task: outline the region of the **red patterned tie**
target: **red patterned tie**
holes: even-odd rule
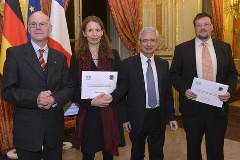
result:
[[[43,57],[44,49],[39,49],[39,54],[40,52],[39,58],[39,62],[43,70],[46,68],[46,64]]]
[[[202,78],[206,80],[212,81],[213,79],[213,66],[211,58],[210,53],[205,43],[202,43],[203,47],[202,52]]]

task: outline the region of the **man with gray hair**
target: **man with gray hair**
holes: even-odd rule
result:
[[[113,101],[117,101],[126,95],[126,102],[121,109],[122,111],[123,125],[124,131],[128,132],[132,143],[131,154],[131,160],[143,160],[145,151],[145,140],[147,139],[148,143],[149,159],[152,160],[160,160],[164,159],[163,150],[166,126],[166,115],[170,123],[171,129],[176,130],[178,126],[177,122],[175,120],[175,113],[172,92],[172,88],[169,79],[169,65],[167,61],[155,56],[154,53],[158,48],[160,39],[158,31],[151,27],[145,27],[140,31],[139,36],[138,43],[141,50],[139,54],[123,60],[121,65],[121,69],[119,73],[118,86],[114,92],[112,93]]]

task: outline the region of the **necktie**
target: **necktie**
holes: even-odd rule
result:
[[[211,58],[210,53],[205,43],[202,43],[203,47],[202,52],[202,78],[206,80],[212,81],[213,79],[213,67]]]
[[[39,58],[39,62],[43,70],[46,68],[46,64],[44,60],[43,55],[44,49],[39,49],[39,54],[40,52]]]
[[[147,84],[148,100],[148,105],[152,108],[156,106],[157,105],[156,92],[154,79],[153,72],[151,65],[151,60],[149,59],[147,60],[148,66],[146,74]]]

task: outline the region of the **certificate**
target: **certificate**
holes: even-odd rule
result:
[[[110,71],[111,72],[105,71],[82,71],[82,82],[81,95],[81,99],[92,99],[97,96],[101,93],[112,93],[116,87],[118,72],[114,72]]]
[[[229,86],[227,85],[222,84],[210,81],[205,80],[198,78],[194,78],[191,89],[193,92],[197,94],[197,96],[196,101],[211,105],[221,108],[223,103],[218,97],[218,95],[221,95],[226,93],[227,91]]]

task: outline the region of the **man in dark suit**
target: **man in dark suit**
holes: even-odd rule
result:
[[[157,30],[151,27],[146,27],[141,30],[139,34],[139,38],[138,42],[141,49],[139,54],[123,60],[121,65],[121,69],[119,73],[118,86],[116,90],[112,94],[113,100],[116,101],[126,94],[126,104],[122,109],[123,127],[126,132],[129,132],[130,139],[132,143],[131,154],[131,160],[143,160],[145,151],[145,140],[147,139],[148,143],[149,159],[152,160],[161,160],[164,158],[163,153],[163,149],[166,125],[166,115],[170,123],[171,129],[176,130],[178,126],[175,120],[175,113],[172,95],[172,88],[169,79],[169,65],[167,61],[154,56],[154,52],[157,50],[160,38]],[[148,70],[150,66],[153,74],[154,81],[151,85],[148,76]],[[151,86],[155,90],[150,91]]]
[[[66,57],[61,53],[47,46],[47,39],[52,27],[49,22],[49,18],[41,12],[35,12],[29,19],[28,29],[32,40],[25,44],[7,49],[7,57],[4,66],[3,79],[2,94],[2,98],[14,105],[13,126],[13,135],[14,145],[16,148],[18,159],[23,160],[39,160],[43,157],[44,160],[62,160],[62,145],[64,130],[64,119],[63,106],[68,102],[69,102],[73,94],[73,83],[69,77],[69,72],[67,66]],[[44,49],[43,53],[39,50],[40,49]]]
[[[230,45],[221,41],[211,39],[211,33],[213,29],[211,14],[203,13],[198,13],[193,21],[196,37],[193,39],[176,46],[173,60],[170,71],[170,79],[174,87],[179,93],[180,112],[182,113],[182,120],[184,129],[186,133],[187,145],[187,160],[202,160],[201,150],[201,146],[203,135],[205,135],[207,159],[212,160],[223,160],[224,156],[223,152],[224,138],[227,126],[228,118],[228,102],[230,95],[234,90],[237,82],[237,76],[238,74],[233,61]],[[210,58],[212,65],[208,67],[207,72],[212,71],[209,80],[224,84],[229,85],[228,91],[222,95],[218,95],[219,99],[224,102],[222,108],[209,105],[195,101],[197,94],[190,90],[194,77],[205,79],[205,71],[203,69],[205,65],[202,55],[202,50],[206,46],[210,54]],[[205,46],[201,44],[205,42]]]

